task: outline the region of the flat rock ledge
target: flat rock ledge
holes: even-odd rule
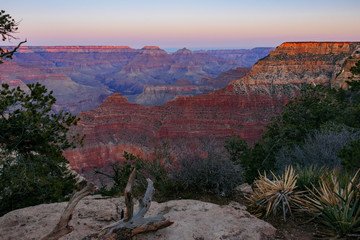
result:
[[[253,216],[241,208],[235,208],[228,205],[222,206],[210,203],[193,200],[174,200],[163,203],[152,202],[146,217],[155,215],[159,212],[163,213],[165,218],[175,222],[171,226],[157,231],[137,235],[132,238],[136,240],[227,240],[253,240],[257,239],[266,240],[275,239],[276,230],[272,225]],[[68,203],[64,202],[62,203],[44,204],[13,211],[1,217],[0,218],[0,240],[18,239],[27,240],[36,240],[41,238],[51,231],[58,221],[62,212]],[[74,227],[74,231],[60,239],[63,240],[78,240],[90,234],[97,232],[103,227],[112,223],[120,218],[116,209],[121,209],[125,207],[124,198],[103,198],[99,196],[89,196],[80,201],[74,212],[70,225]]]

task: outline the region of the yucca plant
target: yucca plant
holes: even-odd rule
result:
[[[342,182],[341,180],[336,172],[332,172],[330,180],[325,178],[321,179],[319,188],[312,191],[310,191],[310,196],[308,196],[308,209],[316,215],[317,215],[320,222],[327,226],[327,236],[336,237],[355,237],[360,238],[360,194],[359,169],[352,178],[346,178],[346,176]]]
[[[329,170],[327,168],[323,167],[319,167],[316,165],[311,165],[308,167],[303,168],[298,165],[297,164],[296,170],[298,175],[297,180],[297,185],[300,191],[301,190],[307,190],[319,187],[320,181],[323,178],[329,174]]]
[[[254,189],[254,193],[247,198],[250,202],[250,210],[255,216],[260,217],[267,217],[271,215],[276,215],[281,212],[285,222],[288,214],[292,215],[292,211],[295,209],[300,209],[302,205],[301,204],[304,199],[302,191],[297,191],[296,187],[297,177],[295,171],[292,166],[288,166],[285,170],[285,173],[281,177],[277,177],[276,175],[271,172],[273,178],[272,180],[267,177],[265,173],[263,175],[259,173],[259,179],[254,182],[255,187]]]

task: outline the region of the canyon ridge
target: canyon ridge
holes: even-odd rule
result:
[[[197,95],[211,92],[225,86],[231,81],[244,76],[255,62],[269,53],[272,48],[256,48],[248,50],[226,50],[194,51],[184,48],[173,53],[169,53],[155,46],[146,46],[139,50],[124,46],[68,46],[40,47],[30,46],[28,47],[20,47],[14,55],[13,60],[0,65],[0,83],[7,83],[13,86],[21,86],[26,88],[26,84],[37,82],[44,84],[48,89],[53,91],[57,101],[54,108],[55,111],[64,110],[77,114],[81,111],[90,110],[100,105],[103,100],[114,93],[120,93],[128,98],[130,102],[134,102],[148,106],[160,105],[179,96]],[[229,70],[228,74],[218,75]]]
[[[119,93],[114,94],[106,99],[103,104],[92,110],[79,113],[81,119],[77,127],[73,129],[74,132],[87,135],[83,146],[63,153],[74,169],[80,172],[86,171],[96,167],[103,167],[115,162],[123,161],[123,152],[126,151],[145,158],[149,157],[155,148],[165,141],[172,147],[174,151],[185,153],[208,148],[222,148],[225,138],[234,133],[240,136],[251,144],[260,138],[266,125],[279,113],[286,102],[298,94],[301,87],[307,84],[321,84],[333,86],[343,86],[349,75],[349,68],[360,59],[360,42],[288,42],[279,46],[267,56],[256,63],[245,77],[231,82],[224,88],[204,95],[180,97],[161,106],[146,107],[141,105],[129,102],[127,98]]]

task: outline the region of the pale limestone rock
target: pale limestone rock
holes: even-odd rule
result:
[[[163,213],[165,218],[175,222],[169,227],[153,232],[138,235],[133,238],[135,240],[177,240],[188,239],[217,240],[226,239],[230,240],[253,239],[274,239],[276,229],[269,224],[254,217],[244,210],[237,204],[230,206],[220,206],[215,204],[192,200],[176,200],[168,202],[160,203],[152,202],[151,206],[146,216],[147,217],[155,215],[159,212]],[[40,239],[53,229],[67,203],[55,203],[53,204],[45,204],[13,211],[0,218],[0,240],[20,239],[25,240]],[[80,201],[74,212],[73,218],[69,224],[75,228],[73,232],[60,239],[63,240],[78,240],[85,236],[98,231],[103,227],[120,218],[115,207],[124,208],[124,198],[109,198],[105,199],[98,196],[89,196]]]

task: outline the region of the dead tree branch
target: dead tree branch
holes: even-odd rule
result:
[[[147,179],[148,184],[146,192],[144,198],[139,200],[139,208],[135,216],[133,213],[133,203],[131,190],[133,185],[136,173],[136,169],[133,169],[124,192],[125,196],[125,200],[126,208],[125,217],[119,221],[112,224],[102,229],[99,233],[93,234],[82,239],[85,240],[129,240],[133,236],[144,232],[155,231],[159,229],[167,227],[174,223],[165,219],[162,214],[159,213],[157,216],[148,218],[143,218],[150,207],[153,193],[154,190],[153,183],[150,179]]]
[[[23,40],[25,41],[20,42],[14,49],[10,51],[2,52],[0,54],[0,59],[8,58],[12,58],[12,55],[19,49],[21,45],[27,42],[27,40]]]
[[[65,235],[73,231],[73,227],[69,226],[68,224],[72,217],[73,212],[76,206],[80,200],[91,193],[95,190],[95,188],[94,184],[90,183],[80,191],[75,193],[71,198],[60,219],[58,223],[53,230],[53,231],[43,238],[41,239],[44,240],[56,240]]]
[[[132,189],[133,183],[135,179],[136,175],[136,169],[134,168],[130,175],[128,182],[124,191],[125,201],[126,209],[123,221],[126,222],[130,220],[133,216],[133,209],[134,205],[132,199]]]

